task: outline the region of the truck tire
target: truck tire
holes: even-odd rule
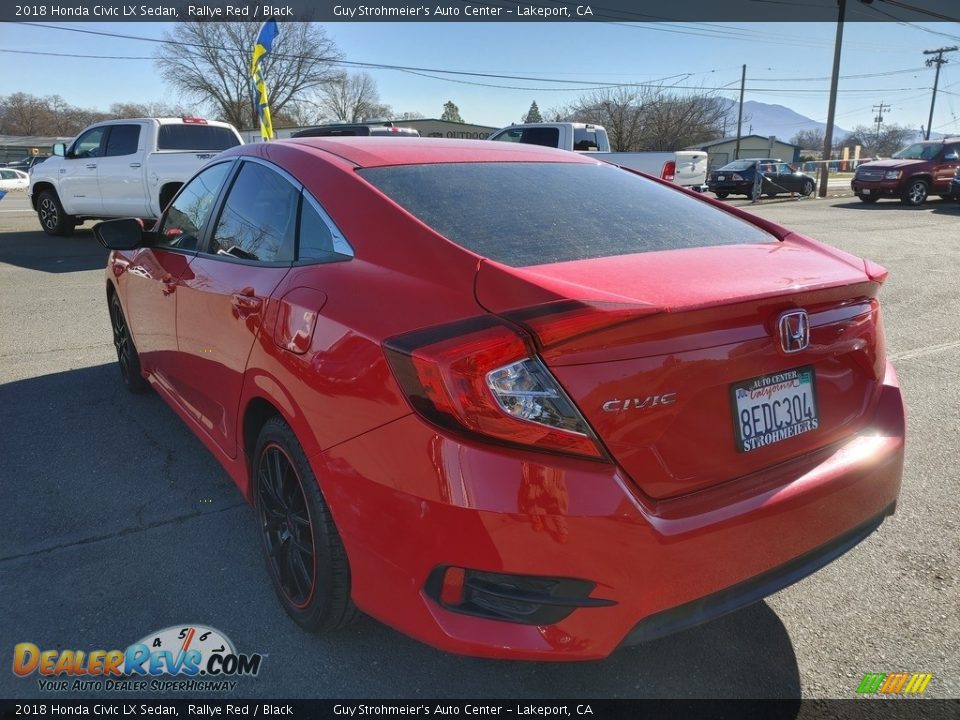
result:
[[[928,185],[926,181],[918,179],[910,181],[906,189],[901,197],[902,203],[911,206],[918,206],[923,204],[926,200],[928,196]]]
[[[37,201],[37,214],[42,228],[46,234],[53,236],[66,236],[72,234],[78,222],[74,217],[66,214],[56,193],[51,190],[44,190]]]

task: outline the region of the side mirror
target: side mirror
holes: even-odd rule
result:
[[[145,232],[142,221],[136,218],[123,218],[101,222],[93,227],[93,232],[99,243],[107,249],[116,250],[131,250],[146,246],[149,240],[149,233]]]
[[[944,161],[957,161],[960,157],[955,149],[947,152],[944,156]]]
[[[66,153],[66,145],[63,143],[57,143],[52,146],[52,155],[57,156],[64,157]]]

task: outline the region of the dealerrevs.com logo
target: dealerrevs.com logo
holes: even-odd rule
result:
[[[216,629],[199,625],[182,625],[169,627],[150,634],[125,649],[61,650],[43,650],[34,643],[25,642],[15,645],[13,656],[13,673],[22,678],[36,677],[39,690],[48,692],[75,691],[229,691],[235,689],[239,678],[257,676],[264,657],[259,653],[247,654],[238,653],[228,637]]]

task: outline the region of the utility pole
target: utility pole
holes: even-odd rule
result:
[[[740,93],[736,141],[735,148],[735,155],[734,160],[739,159],[741,139],[743,109],[745,86],[746,64],[743,64],[742,69],[742,73]]]
[[[874,120],[877,124],[876,141],[877,146],[879,147],[880,133],[880,128],[883,121],[883,115],[884,109],[890,110],[892,106],[885,105],[882,101],[880,104],[872,107],[872,109],[878,113]]]
[[[927,67],[936,65],[935,79],[929,117],[926,129],[925,140],[929,140],[932,125],[934,109],[938,85],[940,67],[949,61],[943,59],[943,54],[949,52],[954,52],[958,50],[958,46],[940,48],[935,50],[925,50],[922,54],[929,55],[936,55],[936,58],[928,58],[925,62]]]
[[[827,195],[829,172],[829,162],[831,158],[838,82],[846,4],[846,0],[838,0],[838,16],[833,67],[827,121],[825,131],[823,155],[819,178],[818,196],[823,198]]]

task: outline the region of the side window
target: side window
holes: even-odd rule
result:
[[[219,191],[225,180],[231,166],[231,162],[222,162],[207,168],[191,180],[171,204],[157,229],[158,239],[156,245],[193,251],[198,248],[199,240]]]
[[[98,127],[90,130],[80,136],[75,142],[72,148],[70,157],[75,158],[91,158],[100,156],[100,144],[108,127]]]
[[[789,164],[780,164],[778,167],[778,174],[789,175],[793,173],[793,171]]]
[[[492,138],[493,141],[510,142],[517,143],[521,142],[522,135],[522,131],[518,129],[508,129],[501,132]]]
[[[299,189],[278,173],[259,163],[245,162],[228,193],[210,245],[210,253],[263,262],[288,262],[293,261],[299,193]]]
[[[125,124],[123,125],[115,125],[111,127],[107,142],[105,156],[121,156],[135,154],[138,149],[141,126],[133,124]]]
[[[952,158],[954,159],[948,161],[955,161],[958,159],[953,156],[960,156],[960,144],[952,144],[945,147],[944,153],[945,159]]]
[[[4,170],[0,170],[0,179],[9,180],[15,179],[16,175],[12,171]]]
[[[353,250],[334,223],[313,198],[305,191],[301,207],[298,252],[297,260],[308,262],[312,261],[323,262],[342,260],[353,256]]]

